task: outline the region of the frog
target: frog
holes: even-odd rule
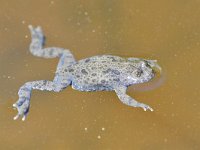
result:
[[[140,58],[132,57],[126,58],[118,56],[112,55],[99,55],[90,57],[77,61],[75,59],[73,55],[69,49],[62,48],[56,47],[45,47],[45,36],[40,26],[34,27],[31,25],[28,26],[31,34],[31,42],[29,48],[30,52],[35,56],[45,58],[59,58],[59,60],[55,74],[55,78],[51,81],[47,80],[43,80],[31,81],[27,82],[19,88],[18,94],[19,98],[13,105],[13,109],[17,109],[18,113],[13,119],[15,120],[21,117],[23,121],[25,120],[29,111],[30,106],[30,102],[32,90],[51,91],[55,92],[59,92],[70,86],[74,89],[80,91],[84,91],[88,92],[95,91],[114,91],[121,102],[129,106],[134,107],[141,107],[144,111],[148,110],[153,111],[153,108],[146,104],[139,102],[127,94],[127,88],[132,85],[137,84],[144,83],[149,81],[154,78],[157,70],[161,71],[161,68],[158,64],[156,60],[151,60]]]

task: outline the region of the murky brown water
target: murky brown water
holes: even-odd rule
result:
[[[200,101],[199,81],[200,75],[199,63],[200,53],[200,0],[185,1],[175,0],[160,1],[130,0],[121,1],[117,0],[55,0],[51,1],[27,0],[19,0],[13,1],[1,0],[0,11],[0,126],[0,149],[13,150],[46,150],[119,150],[193,150],[200,149],[200,113],[199,109]],[[26,121],[22,122],[21,120],[13,121],[13,117],[17,112],[12,109],[12,105],[18,98],[17,93],[20,86],[28,81],[42,79],[53,79],[58,59],[43,59],[32,56],[28,50],[30,39],[27,24],[41,25],[47,37],[47,46],[58,46],[70,49],[78,60],[79,59],[99,54],[111,54],[115,55],[141,57],[158,60],[164,71],[164,82],[153,91],[151,86],[158,86],[154,82],[135,90],[132,86],[128,91],[130,95],[140,101],[148,104],[154,108],[155,112],[145,112],[141,109],[132,108],[122,104],[118,99],[114,92],[81,92],[73,90],[69,87],[61,93],[34,91],[32,95],[30,112]],[[150,86],[150,90],[146,90],[146,86]]]

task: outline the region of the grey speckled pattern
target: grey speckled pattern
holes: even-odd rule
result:
[[[69,50],[61,48],[53,47],[47,48],[43,48],[44,42],[44,36],[42,32],[41,27],[33,28],[30,24],[29,28],[31,33],[32,39],[30,46],[30,52],[34,55],[39,57],[48,58],[54,58],[58,57],[60,58],[54,79],[51,81],[43,80],[28,82],[21,86],[18,93],[19,97],[18,101],[12,106],[18,110],[18,114],[14,118],[15,121],[20,115],[24,121],[28,113],[30,104],[31,92],[33,89],[50,91],[59,92],[67,87],[67,86],[72,85],[72,88],[81,91],[100,91],[104,90],[111,91],[115,91],[120,100],[125,104],[130,106],[143,108],[145,111],[149,109],[149,110],[154,111],[151,107],[145,104],[138,102],[126,94],[127,87],[134,84],[142,83],[147,82],[154,77],[155,73],[153,68],[161,69],[155,60],[149,60],[137,58],[122,58],[118,56],[106,55],[95,56],[81,60],[76,62],[73,56]]]

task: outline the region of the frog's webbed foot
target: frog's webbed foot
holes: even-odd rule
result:
[[[21,115],[22,117],[22,121],[24,121],[25,120],[28,113],[30,104],[30,100],[24,97],[21,97],[17,102],[13,104],[14,109],[17,109],[18,113],[13,119],[15,120],[19,118]]]
[[[144,111],[148,110],[153,111],[153,107],[152,109],[151,107],[147,105],[142,103],[138,103],[136,107],[140,107],[143,108]]]
[[[18,101],[17,102],[13,104],[14,109],[17,109],[18,113],[13,119],[15,120],[19,118],[21,116],[22,116],[22,120],[24,121],[29,111],[30,101],[31,93],[31,89],[30,85],[26,84],[24,85],[20,88],[20,89],[18,93],[19,97]]]
[[[121,102],[122,102],[127,105],[134,107],[139,107],[143,109],[144,111],[148,110],[153,111],[153,109],[149,106],[145,104],[137,102],[137,101],[132,98],[128,95],[127,96],[126,91],[127,87],[123,86],[119,86],[115,88],[115,91]]]
[[[31,33],[32,39],[34,40],[38,40],[38,41],[43,43],[44,41],[44,36],[42,30],[40,26],[38,26],[35,28],[31,25],[28,26],[28,27]]]

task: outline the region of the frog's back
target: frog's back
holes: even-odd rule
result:
[[[79,63],[83,64],[81,63],[95,62],[99,62],[103,61],[104,64],[106,62],[104,61],[111,62],[118,62],[126,60],[125,59],[121,57],[117,56],[109,55],[96,55],[98,56],[94,56],[84,59],[83,59],[77,62]]]
[[[124,71],[122,71],[123,67],[124,69],[122,61],[123,62],[127,61],[125,59],[117,56],[107,55],[101,55],[99,56],[95,56],[78,61],[76,64],[71,67],[72,73],[72,87],[78,90],[85,91],[104,90],[113,90],[113,87],[115,83],[119,82],[120,78],[120,73]]]

